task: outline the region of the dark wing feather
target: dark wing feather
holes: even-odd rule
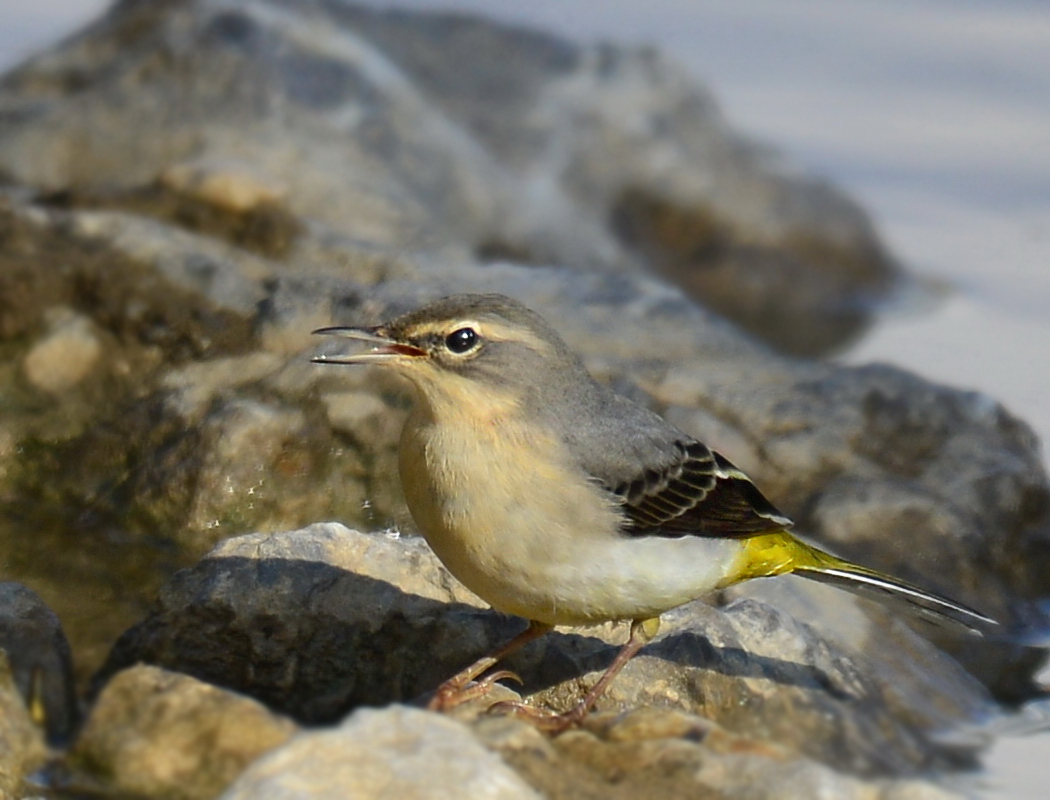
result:
[[[768,531],[789,528],[792,523],[767,500],[745,474],[723,457],[699,442],[675,442],[679,456],[661,469],[648,469],[634,480],[617,485],[612,491],[621,498],[628,523],[626,532],[632,535],[745,537]]]

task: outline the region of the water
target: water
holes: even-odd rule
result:
[[[887,360],[949,384],[986,391],[1034,426],[1043,441],[1050,441],[1050,173],[1050,3],[1040,0],[615,0],[397,0],[400,7],[473,9],[585,40],[597,39],[656,43],[694,71],[714,90],[735,127],[776,146],[798,165],[847,189],[872,213],[885,240],[908,268],[935,288],[932,301],[887,315],[864,340],[841,358],[847,363]],[[1033,703],[1000,737],[988,757],[981,793],[990,800],[1022,800],[1047,796],[1038,773],[1050,759],[1050,707]],[[0,70],[94,16],[106,5],[102,0],[4,0],[0,15]]]

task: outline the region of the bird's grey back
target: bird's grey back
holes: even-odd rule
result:
[[[545,409],[546,420],[566,444],[577,463],[588,473],[610,489],[638,478],[641,469],[661,470],[682,457],[676,442],[689,442],[693,439],[654,413],[596,382],[587,373],[587,380],[574,382],[578,390],[569,398],[560,396],[566,387],[548,387],[547,391],[537,391],[537,400]]]

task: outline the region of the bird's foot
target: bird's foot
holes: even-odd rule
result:
[[[589,711],[589,706],[583,702],[578,704],[568,712],[558,713],[545,708],[534,706],[519,702],[501,701],[493,705],[487,710],[491,713],[501,713],[527,721],[546,733],[557,734],[579,725],[586,717]]]
[[[456,676],[440,685],[427,705],[428,710],[441,712],[448,711],[462,704],[483,696],[489,693],[498,680],[511,679],[522,685],[522,679],[515,673],[508,670],[499,670],[475,681],[467,677]]]

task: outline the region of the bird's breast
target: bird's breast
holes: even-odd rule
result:
[[[724,544],[684,543],[680,540],[633,540],[622,534],[622,513],[614,498],[579,469],[558,437],[512,416],[442,420],[414,412],[404,427],[400,449],[400,470],[404,493],[413,518],[435,553],[455,577],[492,606],[504,611],[551,624],[571,624],[652,616],[692,599],[712,586],[721,575],[721,563],[731,560]],[[700,563],[686,566],[700,555]]]

